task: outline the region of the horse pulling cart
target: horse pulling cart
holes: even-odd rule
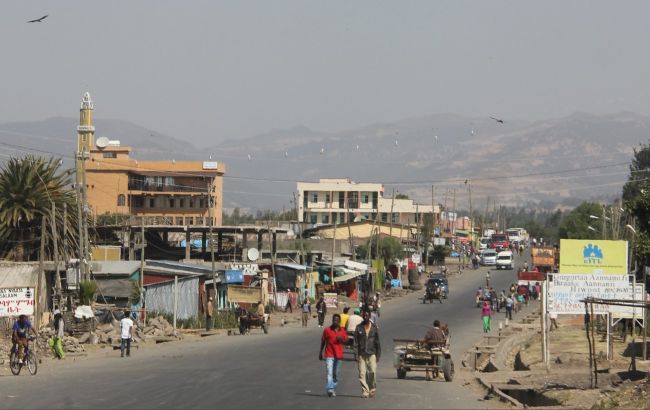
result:
[[[449,382],[453,380],[454,372],[454,366],[448,344],[438,347],[431,347],[422,339],[392,339],[395,345],[394,350],[394,366],[397,371],[397,377],[403,380],[406,376],[407,372],[418,371],[422,371],[433,374],[433,381],[443,375],[445,381]]]

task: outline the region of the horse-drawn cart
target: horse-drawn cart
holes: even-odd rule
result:
[[[394,350],[394,366],[397,371],[397,377],[403,380],[406,376],[407,372],[416,371],[423,371],[432,374],[435,381],[441,374],[447,382],[452,381],[454,374],[454,365],[448,345],[437,347],[431,347],[422,339],[393,339],[395,345]]]

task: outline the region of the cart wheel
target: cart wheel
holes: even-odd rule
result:
[[[407,371],[406,370],[402,368],[398,368],[397,371],[397,375],[398,379],[404,379],[406,376]]]
[[[438,378],[439,376],[439,371],[437,369],[433,369],[435,370],[432,370],[432,381]]]
[[[264,334],[268,334],[268,324],[264,323],[262,324],[262,328],[264,332]]]
[[[454,367],[452,359],[446,359],[443,368],[443,370],[445,381],[450,382],[453,380],[454,372]]]

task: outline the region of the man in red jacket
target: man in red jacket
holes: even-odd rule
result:
[[[324,329],[321,340],[321,344],[319,352],[319,360],[326,360],[327,378],[326,389],[328,397],[336,397],[335,391],[338,381],[338,372],[341,360],[343,359],[343,352],[344,346],[348,339],[346,330],[340,327],[340,314],[334,314],[332,318],[332,324]]]

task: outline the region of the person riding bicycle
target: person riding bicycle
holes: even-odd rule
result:
[[[16,351],[19,362],[22,362],[27,354],[29,350],[29,343],[28,334],[30,330],[36,337],[36,333],[30,321],[28,320],[26,315],[20,315],[17,321],[13,324],[12,340],[14,344],[13,348],[18,350]]]

